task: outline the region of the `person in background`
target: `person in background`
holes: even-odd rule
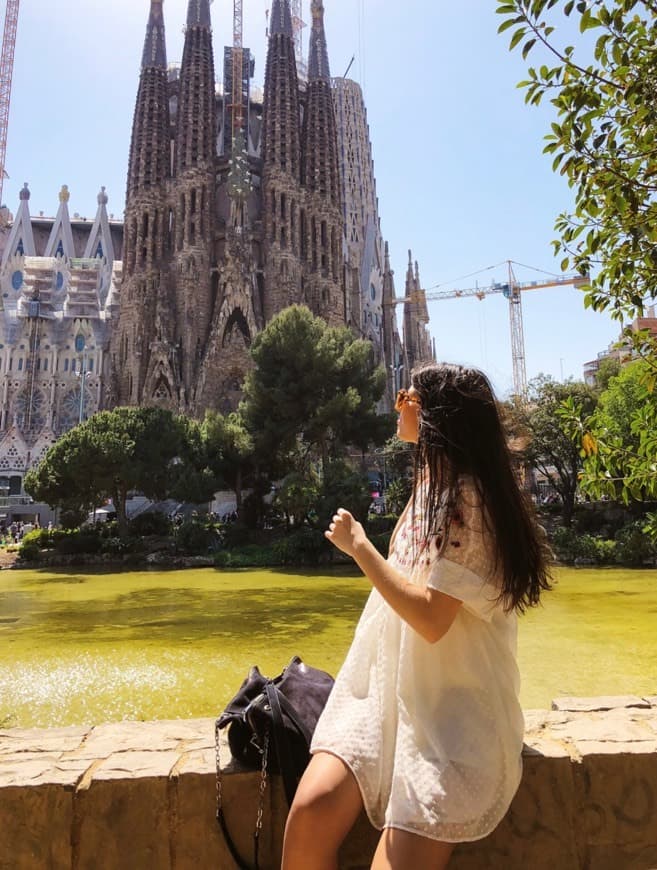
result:
[[[373,825],[382,831],[371,867],[375,870],[438,870],[447,866],[455,844],[485,838],[503,818],[520,783],[524,722],[519,700],[519,674],[516,660],[517,614],[538,603],[542,592],[551,588],[547,545],[517,480],[498,407],[490,383],[478,369],[435,363],[413,372],[409,390],[398,393],[398,438],[416,444],[413,494],[393,533],[387,560],[372,545],[359,522],[344,508],[337,509],[325,537],[354,560],[373,587],[345,661],[314,734],[311,749],[313,757],[301,781],[289,814],[284,843],[283,870],[326,870],[337,867],[337,850],[364,807]]]

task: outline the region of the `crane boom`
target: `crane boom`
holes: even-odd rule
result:
[[[459,298],[476,298],[482,300],[490,295],[502,294],[509,300],[509,315],[512,351],[514,389],[517,396],[523,400],[527,394],[524,331],[521,300],[522,292],[570,285],[578,287],[590,282],[590,276],[572,275],[553,278],[547,281],[533,282],[518,282],[514,277],[511,261],[508,261],[509,277],[507,282],[501,283],[497,282],[485,287],[428,292],[421,290],[409,296],[396,298],[387,304],[394,306],[401,304],[415,304],[426,301],[440,301]]]
[[[2,195],[4,178],[8,177],[5,169],[8,129],[11,95],[19,8],[20,0],[7,0],[2,48],[0,59],[0,205],[2,205]]]

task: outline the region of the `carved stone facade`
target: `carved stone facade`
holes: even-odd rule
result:
[[[408,348],[403,348],[397,327],[394,279],[381,231],[366,113],[360,87],[347,79],[330,79],[322,0],[312,0],[312,27],[307,75],[299,78],[290,0],[272,1],[264,94],[252,90],[253,59],[248,48],[224,50],[223,90],[216,87],[209,0],[189,0],[182,66],[167,64],[163,0],[151,0],[130,149],[125,223],[108,216],[105,190],[99,196],[95,222],[68,214],[69,189],[63,187],[56,218],[31,217],[26,184],[15,221],[6,208],[0,218],[0,283],[2,291],[0,354],[0,484],[7,475],[18,494],[24,473],[59,435],[98,409],[124,404],[157,404],[200,417],[208,407],[225,412],[237,407],[254,337],[276,313],[293,303],[304,304],[332,325],[346,324],[373,344],[376,361],[386,366],[388,386],[381,410],[390,410],[395,391],[407,378],[411,365],[430,354],[425,303],[418,306],[419,278],[414,274],[404,325]]]
[[[237,405],[253,338],[274,315],[293,303],[305,304],[331,325],[350,324],[358,334],[373,340],[376,358],[392,370],[400,365],[396,358],[384,360],[384,319],[389,318],[389,333],[397,335],[393,305],[383,308],[383,241],[380,233],[371,156],[360,89],[352,83],[330,79],[322,0],[313,0],[307,80],[298,78],[293,22],[289,0],[272,0],[263,101],[251,98],[252,59],[248,49],[225,49],[223,93],[215,93],[210,0],[189,1],[183,62],[179,72],[167,67],[162,0],[152,0],[132,135],[126,215],[126,256],[120,320],[111,341],[112,384],[107,404],[161,404],[199,416],[209,407],[226,411]],[[359,195],[361,249],[356,255],[345,234],[346,199],[354,209],[354,191],[346,188],[358,168],[367,179]],[[346,124],[337,122],[342,93],[358,95],[358,108]],[[350,147],[351,162],[348,166],[340,155],[354,135]],[[370,294],[375,286],[376,312],[372,312]]]
[[[107,214],[108,197],[103,189],[98,197],[98,208],[94,222],[69,213],[69,190],[63,186],[56,218],[31,217],[29,210],[30,192],[26,184],[21,193],[19,210],[14,220],[6,208],[2,208],[0,239],[0,498],[21,496],[23,474],[38,462],[57,437],[102,407],[103,376],[112,322],[118,314],[118,288],[121,283],[123,224]]]

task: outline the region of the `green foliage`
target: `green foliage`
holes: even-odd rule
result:
[[[219,550],[214,557],[215,567],[220,568],[233,569],[274,567],[283,564],[273,547],[250,544],[235,550]]]
[[[657,66],[657,8],[651,0],[595,0],[591,3],[563,0],[498,0],[498,13],[504,18],[499,31],[511,31],[511,49],[522,47],[523,58],[541,49],[548,63],[529,68],[529,78],[521,84],[529,104],[537,105],[547,95],[556,113],[544,151],[553,157],[553,168],[566,177],[575,194],[574,210],[557,218],[555,251],[564,255],[562,266],[589,276],[584,304],[598,311],[608,310],[616,320],[629,320],[642,315],[647,302],[654,299],[657,282],[657,174],[654,163],[657,150],[657,101],[655,97],[655,70]],[[563,411],[573,437],[587,457],[583,486],[595,495],[619,496],[625,501],[654,496],[657,489],[657,414],[653,402],[647,400],[626,419],[624,434],[605,427],[572,402]],[[644,330],[624,329],[625,340],[646,363],[646,391],[653,393],[657,377],[657,342]],[[579,24],[580,33],[592,32],[594,40],[579,40],[577,48],[560,43],[558,24],[565,17]],[[609,389],[613,382],[604,371],[601,389]]]
[[[562,423],[584,458],[581,485],[582,490],[595,498],[605,497],[620,500],[627,504],[634,500],[642,501],[657,498],[657,399],[651,364],[645,361],[637,361],[622,368],[618,376],[610,380],[608,388],[600,397],[598,406],[594,413],[588,413],[574,400],[565,401],[558,412]]]
[[[176,548],[179,553],[190,555],[204,555],[211,551],[216,550],[220,542],[218,531],[211,524],[199,519],[193,519],[185,522],[176,528],[175,533]]]
[[[277,564],[284,565],[302,565],[315,566],[325,557],[329,554],[331,548],[324,536],[323,531],[307,527],[303,527],[276,542],[273,547],[273,551]]]
[[[616,545],[617,561],[622,564],[633,567],[640,567],[646,565],[655,565],[657,560],[657,542],[651,539],[644,531],[645,521],[639,520],[626,526],[615,535]]]
[[[248,481],[253,469],[254,449],[253,438],[247,430],[240,413],[232,413],[225,416],[215,411],[207,411],[201,427],[207,466],[214,476],[215,489],[228,488],[237,493],[239,506],[241,498],[241,489]]]
[[[275,508],[281,511],[288,520],[292,517],[297,525],[308,518],[318,501],[321,486],[319,476],[314,468],[302,469],[287,474],[277,490],[274,501]]]
[[[256,456],[262,466],[281,476],[298,467],[297,456],[315,451],[323,465],[340,456],[349,444],[365,451],[370,443],[381,443],[392,431],[391,417],[382,421],[375,409],[385,389],[385,372],[374,365],[371,343],[355,338],[348,328],[330,328],[303,306],[293,306],[278,314],[255,339],[251,351],[255,366],[246,379],[241,413],[248,429],[253,435]]]
[[[326,466],[314,513],[314,525],[322,531],[327,529],[333,515],[338,508],[342,507],[347,509],[360,521],[366,520],[371,499],[368,480],[361,474],[353,470],[344,462],[340,460],[334,460]]]
[[[508,409],[508,420],[513,433],[523,445],[522,456],[525,462],[540,472],[550,483],[561,498],[562,513],[566,526],[571,522],[582,464],[579,446],[573,442],[568,427],[557,413],[567,399],[576,403],[590,414],[596,406],[596,397],[594,391],[583,383],[571,381],[559,383],[548,377],[541,375],[529,383],[529,400],[527,404],[517,402]]]
[[[616,545],[615,541],[606,540],[587,534],[582,534],[570,528],[560,528],[554,531],[551,541],[555,554],[559,561],[569,564],[580,562],[603,565],[604,564],[614,564]]]
[[[117,511],[118,520],[123,532],[127,527],[125,504],[129,491],[137,491],[154,501],[172,497],[193,500],[209,500],[213,492],[213,481],[199,469],[202,456],[200,435],[197,424],[162,408],[119,408],[99,413],[64,435],[53,445],[37,468],[30,471],[25,478],[25,490],[36,499],[44,501],[52,507],[88,512],[96,505],[111,498]]]
[[[528,104],[537,105],[547,96],[557,115],[546,138],[545,152],[552,157],[554,170],[565,176],[576,197],[573,214],[563,213],[556,221],[555,252],[563,254],[562,268],[573,268],[583,275],[590,275],[585,302],[599,312],[608,308],[616,319],[641,314],[645,299],[654,295],[657,260],[657,176],[654,159],[657,142],[657,101],[655,97],[655,70],[657,66],[657,10],[652,0],[596,0],[587,3],[570,0],[498,0],[498,12],[504,19],[498,30],[512,32],[510,49],[520,48],[524,59],[541,51],[546,62],[529,67],[527,79],[521,83]],[[560,37],[569,27],[558,27],[565,17],[577,22],[581,34],[593,30],[594,40],[578,39],[577,46],[564,44]]]
[[[157,511],[148,511],[137,516],[129,522],[129,532],[131,536],[135,537],[152,536],[168,536],[172,530],[172,525],[170,520],[164,513]]]
[[[31,541],[24,538],[19,548],[19,558],[24,561],[35,562],[39,560],[41,556],[41,548],[38,542],[34,540]]]

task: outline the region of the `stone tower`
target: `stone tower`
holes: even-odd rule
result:
[[[111,354],[112,376],[108,400],[110,404],[140,404],[156,398],[177,405],[175,389],[180,377],[174,351],[168,268],[171,255],[170,210],[168,201],[171,160],[169,100],[163,0],[152,0],[143,54],[140,80],[133,125],[128,173],[124,252],[125,279],[122,288],[120,317],[112,336]]]
[[[267,321],[278,312],[290,305],[304,300],[300,295],[303,285],[301,262],[304,241],[302,226],[306,219],[303,192],[301,185],[300,98],[295,55],[295,46],[289,0],[273,0],[265,79],[263,117],[263,210],[265,273],[264,313]]]
[[[194,408],[201,365],[206,351],[211,323],[208,315],[212,308],[212,284],[211,271],[216,259],[214,245],[216,138],[217,134],[214,63],[210,11],[210,0],[189,0],[183,58],[180,73],[175,127],[174,152],[175,179],[172,185],[170,223],[174,227],[175,249],[173,260],[173,271],[175,278],[175,322],[173,326],[181,380],[180,405],[186,408]]]
[[[333,326],[344,324],[346,318],[342,252],[344,230],[341,183],[338,162],[338,141],[324,22],[324,8],[322,0],[312,0],[312,26],[309,50],[308,79],[302,141],[302,180],[306,196],[306,212],[302,231],[305,242],[303,247],[306,270],[305,295],[309,308]]]
[[[421,285],[417,260],[413,265],[412,253],[409,249],[409,261],[407,270],[405,290],[405,301],[403,305],[403,334],[405,362],[405,375],[406,379],[410,378],[410,373],[416,366],[434,361],[434,355],[428,327],[429,319],[425,292]]]

